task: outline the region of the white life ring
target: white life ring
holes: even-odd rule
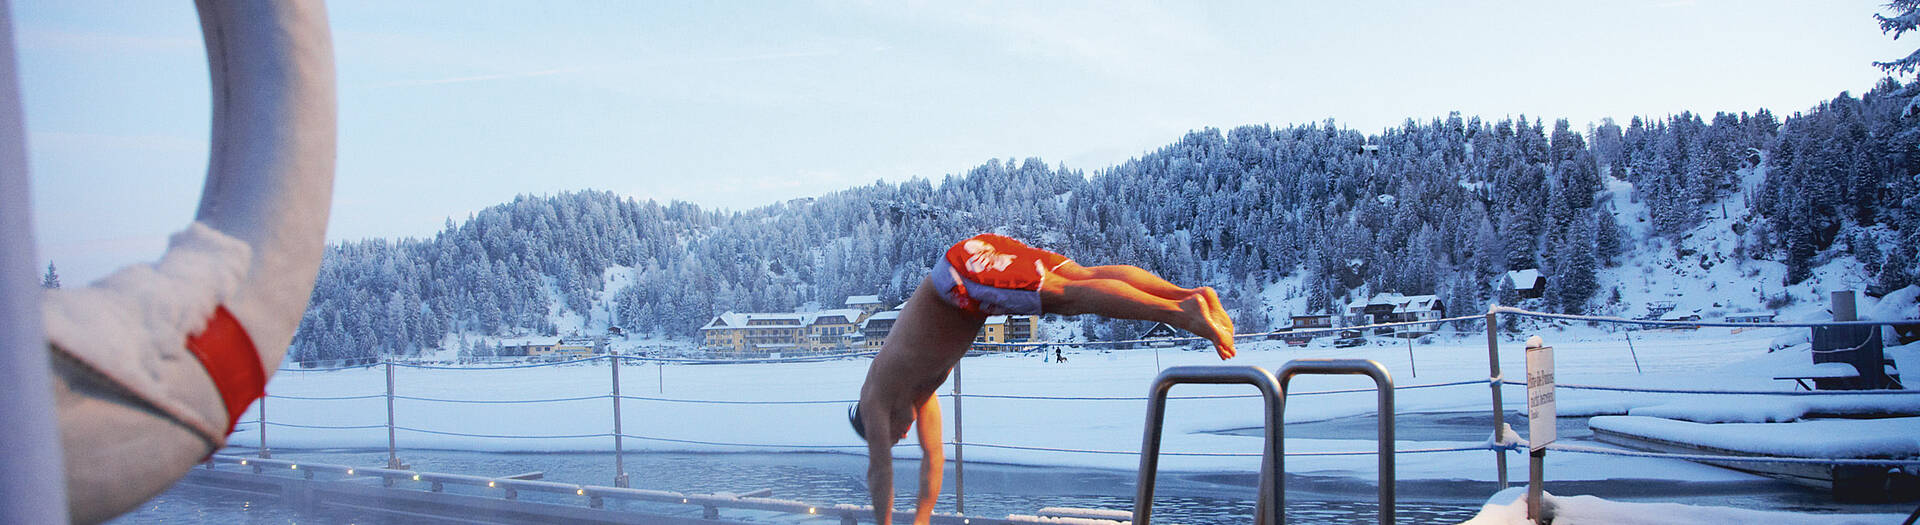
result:
[[[198,0],[197,4],[211,72],[212,128],[209,167],[195,221],[174,237],[159,263],[128,266],[86,287],[49,291],[41,300],[46,340],[53,349],[52,378],[71,520],[87,523],[105,521],[159,494],[222,445],[240,413],[264,392],[265,381],[279,365],[308,302],[323,253],[335,162],[336,104],[332,47],[324,5],[316,0]]]

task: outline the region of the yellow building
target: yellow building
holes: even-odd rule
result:
[[[516,345],[503,345],[498,355],[505,357],[512,356],[522,356],[542,360],[567,360],[588,358],[594,355],[599,345],[593,337],[562,337],[556,343],[546,344],[530,342]]]
[[[860,310],[862,316],[870,315],[888,310],[888,307],[880,299],[878,295],[859,295],[857,296],[848,296],[844,303],[845,308]]]
[[[847,308],[795,313],[744,313],[728,312],[717,316],[700,329],[700,343],[703,350],[718,352],[751,353],[767,353],[793,351],[819,352],[859,349],[877,349],[898,312],[885,310],[877,295],[847,297]],[[880,317],[878,324],[871,322]]]
[[[900,310],[890,310],[875,313],[862,320],[859,324],[861,337],[860,346],[864,351],[878,351],[883,344],[893,325],[901,312]]]
[[[860,309],[838,309],[816,312],[812,312],[806,327],[806,339],[804,343],[807,349],[815,351],[836,350],[844,350],[852,348],[860,335],[857,323],[867,314]]]
[[[1006,315],[989,316],[975,339],[975,343],[1021,343],[1039,340],[1040,334],[1038,316]],[[976,350],[987,351],[1015,351],[1019,349],[994,346],[976,346]]]

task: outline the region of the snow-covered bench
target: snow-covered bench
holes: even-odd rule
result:
[[[1816,387],[1807,380],[1850,378],[1856,378],[1860,376],[1859,371],[1851,363],[1837,362],[1827,362],[1823,363],[1807,363],[1798,365],[1774,377],[1775,380],[1793,380],[1802,388],[1810,391]]]

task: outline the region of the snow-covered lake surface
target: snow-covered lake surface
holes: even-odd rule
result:
[[[1128,509],[1148,386],[1159,371],[1172,366],[1221,364],[1209,349],[1067,349],[1067,363],[1045,362],[1040,354],[988,354],[962,361],[962,403],[943,395],[948,437],[964,432],[970,513],[976,496],[993,499],[985,471],[1071,472],[1078,477],[1111,478],[1067,505]],[[855,397],[870,360],[849,358],[826,362],[698,365],[625,362],[620,366],[624,444],[634,479],[650,479],[647,457],[721,458],[721,464],[845,464],[827,471],[852,469],[851,495],[820,494],[825,503],[864,503],[858,472],[865,454],[845,422],[846,405]],[[397,445],[403,458],[452,457],[448,472],[471,466],[493,476],[538,469],[604,485],[610,481],[612,440],[611,366],[602,361],[532,368],[448,370],[395,367]],[[1812,360],[1805,344],[1769,351],[1776,339],[1805,329],[1634,331],[1630,346],[1623,334],[1583,326],[1566,329],[1543,325],[1533,330],[1555,347],[1559,383],[1626,387],[1790,391],[1794,383],[1772,379],[1776,371]],[[1399,390],[1396,411],[1403,420],[1396,444],[1401,451],[1482,447],[1492,428],[1485,333],[1435,336],[1429,343],[1384,339],[1360,348],[1332,349],[1325,338],[1306,348],[1288,348],[1277,342],[1246,342],[1233,364],[1277,369],[1291,358],[1373,358],[1387,367],[1400,387],[1469,381],[1470,384]],[[1549,492],[1619,500],[1738,506],[1815,515],[1871,513],[1866,522],[1885,522],[1911,505],[1835,505],[1826,495],[1743,473],[1685,461],[1555,452],[1545,462]],[[386,370],[378,368],[278,373],[272,380],[268,405],[267,445],[279,456],[325,449],[386,450]],[[1169,405],[1162,468],[1166,479],[1202,480],[1238,488],[1214,507],[1247,504],[1230,522],[1249,512],[1259,446],[1260,402],[1254,397],[1173,400]],[[1806,397],[1682,395],[1560,389],[1560,442],[1591,445],[1582,416],[1687,412],[1686,406],[1711,406],[1711,421],[1790,421],[1813,406],[1849,404]],[[1314,394],[1321,391],[1371,387],[1364,377],[1296,377],[1287,408],[1287,452],[1372,452],[1373,392]],[[1397,471],[1403,503],[1425,499],[1474,509],[1499,490],[1493,452],[1482,450],[1397,454]],[[1371,501],[1376,457],[1358,456],[1288,456],[1289,490],[1322,494],[1298,500]],[[737,481],[732,469],[715,467],[658,488],[709,493]],[[1911,419],[1876,421],[1879,439],[1911,451],[1920,426]],[[1508,378],[1521,376],[1525,362],[1518,335],[1501,343],[1500,367]],[[498,457],[581,465],[563,475],[553,468],[485,468]],[[1195,385],[1175,387],[1175,396],[1251,394],[1249,387]],[[1524,408],[1523,387],[1503,389],[1510,423]],[[1818,454],[1828,429],[1797,439],[1797,452]],[[1525,456],[1509,453],[1509,480],[1525,484]],[[232,444],[257,445],[259,427],[246,423]],[[1913,363],[1920,345],[1889,348],[1889,358]],[[348,464],[382,464],[385,453],[340,456]],[[912,470],[917,448],[895,448],[901,470]],[[787,487],[765,487],[792,499],[812,489],[799,482]],[[560,400],[534,403],[452,403],[437,400],[496,401]],[[940,511],[950,512],[953,483],[949,482]],[[366,426],[357,430],[278,426]],[[1007,513],[1029,513],[1022,498]]]

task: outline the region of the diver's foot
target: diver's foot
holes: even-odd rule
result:
[[[1183,328],[1213,343],[1222,360],[1229,359],[1236,354],[1230,322],[1224,327],[1215,319],[1214,308],[1203,294],[1196,294],[1179,303],[1184,318]]]

